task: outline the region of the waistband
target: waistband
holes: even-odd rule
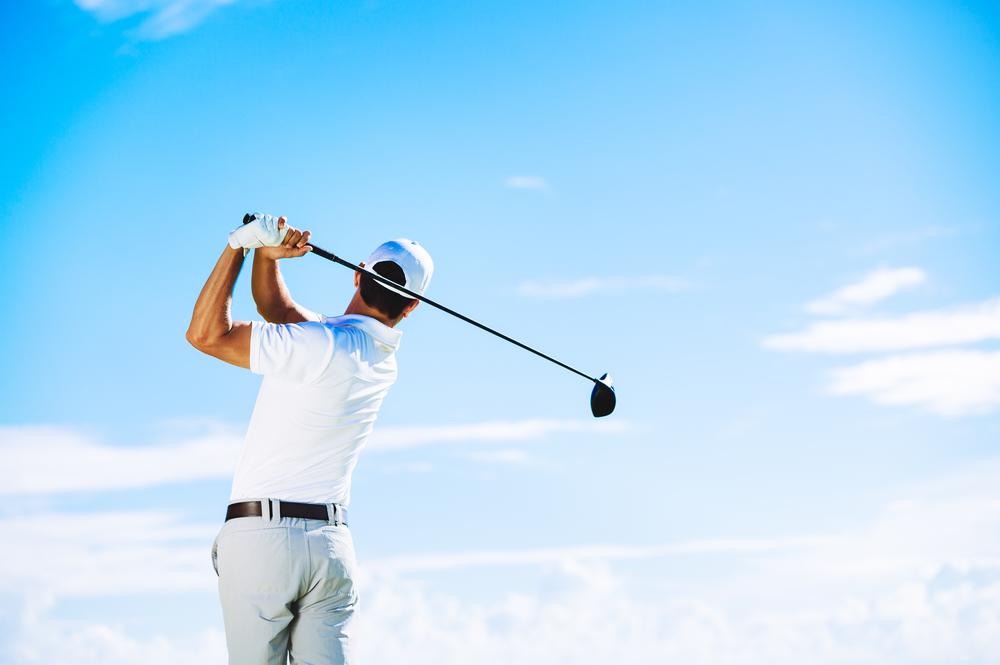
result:
[[[294,502],[266,498],[258,500],[237,502],[228,504],[225,520],[243,517],[262,517],[268,520],[277,520],[283,517],[323,520],[333,524],[348,526],[347,509],[339,504],[318,504]]]

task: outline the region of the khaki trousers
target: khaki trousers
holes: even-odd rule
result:
[[[321,520],[281,517],[277,512],[278,501],[272,501],[272,517],[241,517],[225,522],[212,545],[212,560],[217,573],[230,665],[285,665],[287,657],[293,665],[350,665],[353,661],[351,650],[351,626],[358,602],[354,545],[348,527]]]

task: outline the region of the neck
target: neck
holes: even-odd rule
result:
[[[399,323],[402,317],[398,318],[394,320],[387,317],[380,311],[367,305],[361,297],[359,291],[357,291],[343,314],[348,315],[354,314],[366,316],[377,320],[387,326],[392,327]]]

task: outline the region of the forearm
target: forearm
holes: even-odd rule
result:
[[[289,293],[281,274],[277,259],[265,256],[263,252],[255,251],[252,269],[252,294],[257,307],[257,311],[268,321],[278,323],[284,323],[288,313],[295,308],[296,304]]]
[[[234,250],[227,245],[200,293],[196,302],[187,334],[188,341],[197,348],[209,347],[234,329],[231,313],[232,291],[244,261],[243,249]]]

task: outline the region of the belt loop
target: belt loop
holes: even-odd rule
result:
[[[337,504],[333,503],[326,504],[328,516],[328,521],[336,526],[338,523],[337,508]]]
[[[270,500],[266,498],[260,500],[261,506],[261,519],[266,522],[270,521],[271,510],[270,505]]]
[[[281,521],[281,501],[277,499],[271,499],[271,503],[273,507],[272,512],[272,522],[276,524]]]

